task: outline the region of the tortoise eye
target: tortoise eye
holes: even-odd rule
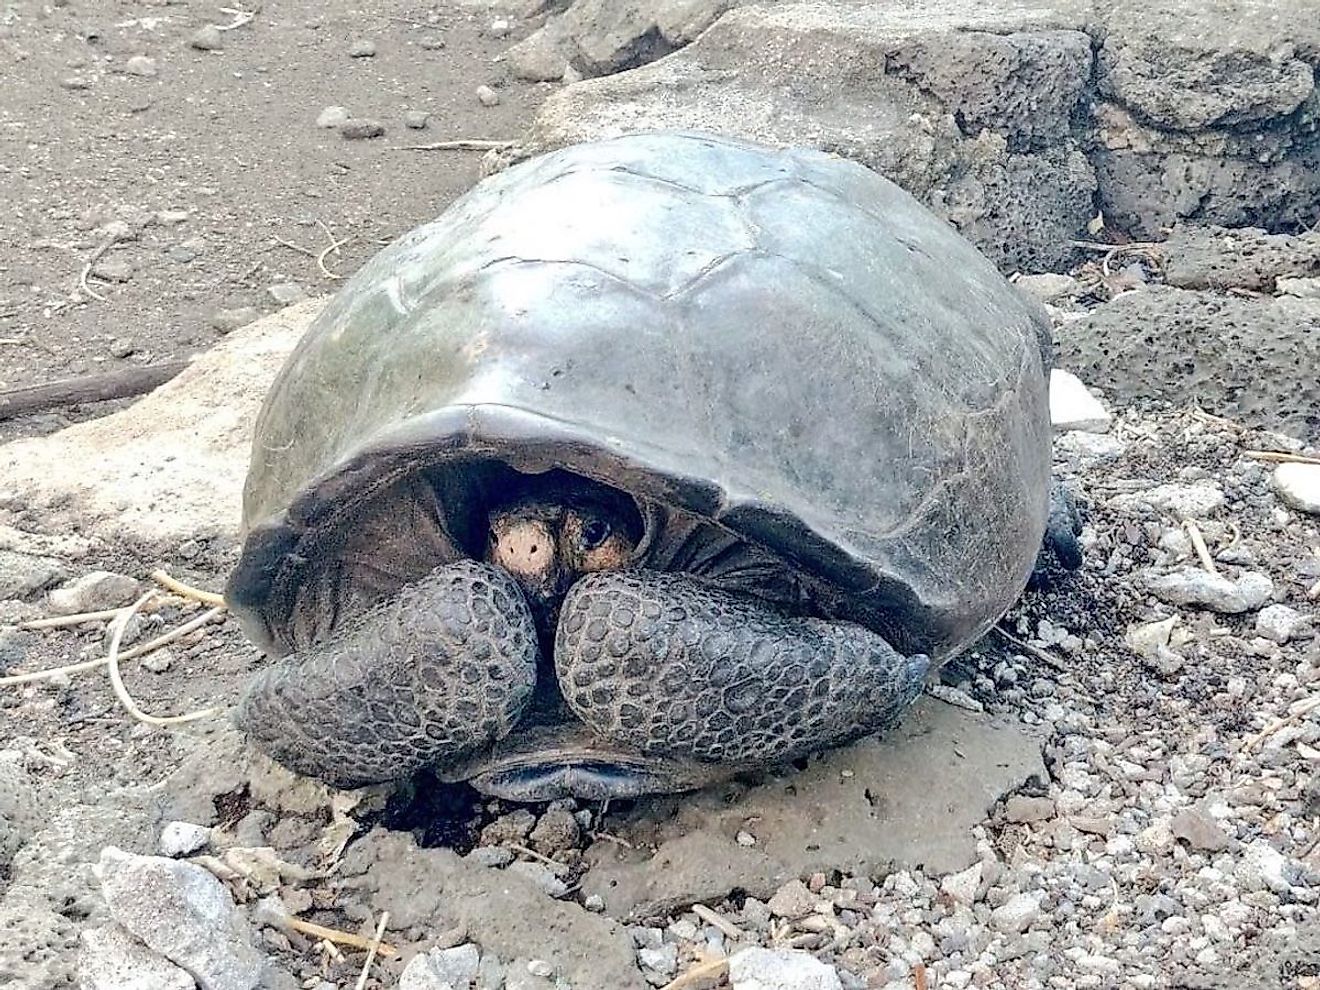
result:
[[[582,533],[582,542],[584,549],[591,550],[601,546],[611,534],[611,526],[603,520],[597,519],[592,519],[583,526]]]

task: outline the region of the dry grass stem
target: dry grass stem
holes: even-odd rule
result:
[[[1068,669],[1063,660],[1038,647],[1018,638],[998,624],[991,629],[1012,645],[1047,664],[1057,670],[1064,670]]]
[[[154,716],[142,710],[132,697],[123,681],[119,666],[121,641],[127,624],[140,608],[159,592],[152,590],[143,595],[134,603],[121,611],[111,625],[111,639],[106,662],[108,674],[116,697],[132,717],[144,724],[162,726],[184,723],[215,715],[220,709],[212,707],[175,716]]]
[[[558,872],[568,872],[569,867],[561,861],[557,861],[521,844],[510,843],[506,846],[511,850],[526,855],[554,869]]]
[[[703,904],[692,904],[691,909],[697,916],[722,932],[731,939],[740,940],[745,938],[745,933],[730,921],[717,912]]]
[[[659,990],[684,990],[703,980],[720,978],[728,971],[728,959],[720,958],[703,962],[686,971],[664,986]]]
[[[178,595],[212,606],[225,607],[226,603],[222,595],[194,587],[172,577],[162,569],[158,569],[151,572],[150,577],[164,588]]]
[[[1206,571],[1215,576],[1221,575],[1211,555],[1200,530],[1194,519],[1189,518],[1184,521],[1184,527],[1201,564]]]
[[[283,925],[302,934],[333,943],[337,943],[360,949],[370,949],[374,941],[379,955],[390,958],[398,955],[398,950],[392,945],[363,937],[359,935],[319,925],[286,915],[282,920]]]
[[[68,627],[112,619],[120,612],[120,608],[102,610],[50,617],[22,622],[18,623],[18,628],[26,630],[36,630]]]
[[[356,984],[355,990],[364,990],[369,974],[371,966],[380,948],[383,935],[389,916],[389,911],[384,911],[381,915],[372,940],[368,948],[368,953],[364,962],[363,968]]]
[[[501,150],[515,146],[516,142],[507,140],[461,139],[418,145],[401,146],[394,149],[401,151],[478,151]]]
[[[1280,463],[1296,463],[1314,465],[1320,465],[1320,458],[1297,454],[1283,452],[1260,450],[1247,450],[1242,453],[1248,457],[1259,460]]]

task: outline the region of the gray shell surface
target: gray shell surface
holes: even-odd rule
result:
[[[316,319],[275,382],[260,413],[244,501],[245,549],[228,594],[248,630],[276,621],[271,603],[315,561],[317,540],[352,517],[351,509],[409,471],[486,456],[528,471],[560,467],[705,517],[774,552],[835,595],[835,613],[878,628],[901,649],[944,657],[979,636],[1019,596],[1039,549],[1046,517],[1051,462],[1044,315],[953,230],[898,187],[862,166],[823,153],[779,150],[701,133],[644,133],[566,148],[523,163],[483,181],[437,219],[401,237],[362,268]]]

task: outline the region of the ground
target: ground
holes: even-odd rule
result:
[[[400,147],[454,139],[510,139],[522,133],[547,86],[515,80],[497,58],[527,27],[491,28],[502,16],[496,4],[368,2],[346,7],[311,2],[279,3],[250,23],[222,34],[222,50],[199,51],[188,42],[202,25],[235,21],[211,2],[98,2],[0,4],[0,59],[6,81],[0,111],[0,324],[0,390],[189,355],[214,344],[248,306],[265,313],[281,307],[269,289],[292,282],[311,295],[335,288],[315,259],[334,239],[347,242],[323,261],[333,275],[348,275],[391,239],[439,213],[478,178],[480,152],[406,152]],[[350,140],[316,122],[332,105],[386,127],[378,139]],[[91,278],[92,295],[79,285],[80,274],[118,220],[132,232],[99,259],[110,280]],[[0,439],[56,429],[66,420],[54,414],[21,422],[0,422]],[[150,58],[152,75],[134,75],[129,59]],[[429,115],[424,130],[404,126],[410,111]],[[370,57],[354,57],[355,45],[373,46]]]
[[[313,297],[338,288],[313,257],[350,236],[323,264],[346,276],[391,238],[435,214],[478,179],[480,152],[408,152],[398,144],[520,137],[547,94],[563,105],[647,89],[627,73],[583,89],[518,81],[498,57],[538,25],[492,5],[272,5],[207,52],[188,45],[198,28],[237,16],[185,3],[0,4],[0,59],[9,67],[0,109],[0,389],[204,351],[190,369],[147,398],[1,422],[0,495],[0,677],[39,676],[0,685],[0,983],[28,989],[122,987],[124,965],[153,987],[441,988],[469,980],[484,989],[732,987],[1241,988],[1320,987],[1320,722],[1317,717],[1320,520],[1275,480],[1280,459],[1316,470],[1316,421],[1306,401],[1320,263],[1315,234],[1187,228],[1160,245],[1130,244],[1100,223],[1067,271],[1017,280],[1050,305],[1063,355],[1115,414],[1056,434],[1057,470],[1082,498],[1087,559],[1082,572],[1025,594],[995,632],[943,670],[941,681],[892,734],[693,795],[612,804],[517,807],[423,777],[407,788],[335,793],[284,773],[248,750],[223,714],[261,658],[222,615],[122,671],[134,699],[152,716],[222,710],[179,726],[148,725],[127,715],[103,669],[38,673],[104,657],[110,631],[104,617],[72,628],[23,628],[54,612],[122,606],[152,585],[155,568],[215,591],[236,559],[236,505],[256,403],[320,299],[284,308],[268,289],[292,281]],[[127,625],[126,649],[206,613],[206,604],[166,595]],[[351,141],[316,121],[332,105],[385,125],[385,136]],[[1185,340],[1202,341],[1208,386],[1186,393]],[[119,221],[130,234],[97,260],[113,264],[81,288],[78,275]],[[1122,337],[1160,377],[1158,390],[1106,341]],[[357,937],[339,946],[282,921],[289,916]],[[1046,40],[1077,57],[1076,14]],[[1252,61],[1242,86],[1224,91],[1256,113]],[[431,113],[425,130],[403,127],[409,110]],[[154,60],[154,76],[127,71],[135,55]],[[379,929],[386,947],[370,964],[364,947]],[[1310,133],[1300,114],[1287,116],[1288,136]],[[747,13],[717,40],[748,33]],[[754,983],[757,965],[780,982]]]

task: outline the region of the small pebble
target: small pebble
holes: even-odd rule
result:
[[[350,113],[346,107],[334,105],[325,107],[319,114],[316,120],[316,126],[320,128],[336,129],[341,127],[350,120]]]
[[[360,140],[377,138],[385,134],[385,127],[380,121],[368,119],[350,120],[342,124],[339,129],[342,137],[349,140]]]
[[[739,831],[735,838],[738,845],[745,847],[751,847],[756,845],[756,838],[747,831]]]
[[[143,55],[130,57],[125,64],[125,71],[130,74],[142,77],[155,77],[158,73],[157,65],[154,59]]]
[[[99,261],[93,266],[91,274],[97,278],[107,281],[125,283],[132,279],[134,272],[134,266],[126,260],[110,258]]]
[[[209,322],[211,327],[219,333],[226,334],[238,329],[258,319],[261,313],[253,306],[243,306],[234,308],[221,309],[214,312],[211,316]]]
[[[529,961],[526,966],[527,970],[531,975],[544,978],[548,978],[554,976],[554,967],[549,963],[543,960],[535,959]]]
[[[205,847],[211,840],[211,828],[183,821],[170,821],[163,827],[157,847],[162,855],[174,858],[190,855]]]
[[[189,44],[192,48],[203,51],[222,50],[224,42],[223,34],[216,25],[208,24],[195,32],[189,40]]]
[[[404,116],[403,122],[405,127],[409,129],[418,130],[426,128],[429,122],[430,114],[424,111],[407,111]]]
[[[509,20],[503,18],[499,18],[492,21],[488,32],[491,37],[496,38],[503,38],[507,36],[511,33],[512,27]]]
[[[476,91],[476,95],[481,105],[488,107],[497,106],[500,102],[499,94],[489,86],[485,85],[480,85]]]
[[[305,289],[297,283],[287,282],[273,285],[267,288],[267,292],[274,302],[280,305],[291,305],[306,299],[307,295]]]
[[[70,76],[61,79],[59,85],[63,88],[76,91],[90,89],[91,85],[90,80],[82,76]]]
[[[359,39],[353,42],[349,50],[350,57],[355,58],[370,58],[375,56],[376,52],[376,46],[371,40],[365,39]]]

